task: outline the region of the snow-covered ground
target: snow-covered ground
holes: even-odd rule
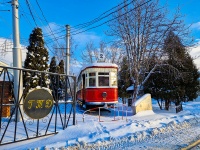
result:
[[[77,107],[76,124],[75,126],[70,126],[64,130],[60,130],[58,134],[48,137],[25,141],[7,145],[1,146],[0,145],[0,149],[10,149],[14,150],[33,149],[99,149],[153,149],[151,150],[160,149],[178,149],[186,147],[193,142],[200,139],[200,97],[194,101],[183,103],[183,111],[175,114],[175,108],[173,107],[168,111],[160,110],[158,106],[156,101],[152,100],[153,106],[153,111],[149,111],[141,112],[133,116],[130,107],[119,105],[120,107],[112,108],[110,112],[102,109],[99,116],[99,111],[89,113]]]

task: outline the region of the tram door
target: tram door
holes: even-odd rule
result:
[[[87,99],[86,98],[86,94],[85,85],[85,74],[82,75],[83,87],[83,100]]]

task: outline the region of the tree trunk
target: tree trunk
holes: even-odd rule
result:
[[[170,100],[166,99],[168,100],[165,100],[165,110],[169,110],[169,108]]]

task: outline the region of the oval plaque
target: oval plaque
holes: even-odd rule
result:
[[[24,111],[27,115],[33,119],[39,119],[43,118],[49,114],[53,106],[53,98],[51,94],[50,94],[48,90],[42,89],[36,89],[28,93],[28,94],[24,100],[24,104],[23,105]]]

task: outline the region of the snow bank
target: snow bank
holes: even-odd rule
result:
[[[140,98],[135,102],[133,104],[133,111],[134,113],[133,112],[134,115],[138,113],[139,112],[150,110],[152,110],[152,105],[151,94],[146,94]]]
[[[155,149],[159,148],[162,149],[179,149],[186,146],[191,142],[195,140],[199,137],[200,133],[200,109],[198,109],[200,106],[200,102],[188,102],[183,104],[184,111],[176,114],[170,111],[159,110],[155,111],[147,110],[149,111],[140,112],[136,115],[132,116],[133,115],[127,116],[127,119],[120,119],[113,121],[98,122],[98,115],[91,113],[86,117],[83,123],[82,118],[83,111],[77,107],[77,114],[76,118],[78,123],[74,126],[69,126],[66,130],[61,130],[56,135],[35,141],[31,140],[3,146],[0,147],[3,149],[12,149],[16,150],[31,149],[69,149],[67,150],[76,149],[142,149],[146,150],[150,148]],[[154,110],[159,106],[153,102],[153,106]],[[120,118],[123,116],[118,116]],[[106,116],[103,117],[107,118]]]
[[[140,104],[141,102],[149,97],[151,98],[151,95],[150,94],[146,94],[140,98],[135,102],[134,101],[133,106],[136,106]]]

